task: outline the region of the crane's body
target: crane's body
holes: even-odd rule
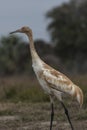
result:
[[[74,130],[74,129],[70,120],[70,118],[67,110],[62,100],[62,96],[63,94],[67,94],[76,99],[80,106],[81,107],[83,103],[83,93],[81,89],[76,85],[67,77],[63,74],[46,64],[45,62],[41,60],[36,51],[34,45],[32,31],[29,27],[22,27],[22,28],[17,30],[13,32],[11,32],[11,34],[14,33],[18,32],[23,33],[24,33],[28,36],[30,43],[30,48],[32,59],[32,66],[34,71],[41,86],[45,92],[46,93],[50,96],[52,109],[51,116],[50,130],[52,130],[52,123],[54,114],[53,107],[53,99],[52,99],[54,95],[58,100],[59,100],[64,108],[65,112],[66,115],[71,126],[71,129]]]
[[[57,71],[45,63],[40,59],[38,60],[35,62],[34,62],[32,66],[35,73],[40,84],[45,92],[46,93],[50,95],[51,97],[51,95],[55,95],[57,99],[59,99],[61,102],[62,98],[62,94],[67,94],[71,96],[73,97],[71,98],[76,98],[80,105],[81,106],[83,102],[82,92],[79,87],[74,84],[70,79],[63,74],[58,71]]]

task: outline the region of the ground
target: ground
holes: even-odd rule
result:
[[[0,104],[0,130],[49,130],[50,120],[50,104],[49,102],[33,103],[27,103],[29,102],[24,103],[20,102],[16,103],[7,103],[5,102]],[[70,114],[71,120],[73,124],[75,130],[87,130],[87,114],[86,116],[87,110],[84,108],[83,108],[80,110],[79,108],[72,104],[73,105],[70,105],[68,109]],[[59,103],[55,103],[55,115],[53,125],[53,130],[71,130],[64,112],[60,104]]]
[[[0,130],[49,130],[50,122],[50,107],[49,96],[48,96],[43,92],[36,79],[32,78],[29,76],[12,76],[10,77],[1,77],[0,80]],[[84,95],[84,102],[81,110],[79,107],[77,103],[70,99],[70,97],[63,97],[63,100],[67,108],[68,108],[70,117],[75,130],[87,130],[87,75],[83,75],[85,76],[74,76],[74,78],[72,78],[73,81],[82,88]],[[55,113],[53,125],[53,130],[71,130],[65,114],[63,109],[61,105],[58,101],[55,101],[54,105]]]

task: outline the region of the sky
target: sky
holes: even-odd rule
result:
[[[46,12],[53,8],[54,7],[58,5],[60,5],[65,2],[67,2],[70,0],[6,0],[8,1],[4,0],[0,0],[0,37],[4,35],[7,36],[11,30],[12,31],[13,31],[22,27],[23,26],[27,25],[28,26],[33,30],[34,39],[43,39],[49,41],[50,39],[49,34],[46,29],[48,22],[46,21],[48,21],[45,16]],[[22,33],[21,36],[23,35],[24,38],[24,36]]]

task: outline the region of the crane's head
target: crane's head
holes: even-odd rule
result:
[[[29,27],[25,26],[15,31],[9,33],[11,34],[16,33],[20,33],[31,34],[32,32],[32,31]]]

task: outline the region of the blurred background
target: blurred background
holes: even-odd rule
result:
[[[78,118],[84,119],[84,123],[87,119],[87,115],[85,114],[87,105],[87,0],[56,0],[52,1],[46,0],[43,1],[39,0],[36,2],[33,0],[20,1],[14,0],[16,1],[8,0],[8,3],[4,0],[0,2],[0,100],[1,104],[5,103],[7,104],[0,108],[0,115],[7,114],[14,115],[18,113],[18,108],[16,112],[11,110],[15,107],[11,103],[16,103],[19,109],[20,101],[22,106],[25,102],[32,103],[47,103],[49,100],[48,96],[46,96],[40,88],[32,69],[31,57],[29,47],[29,43],[27,38],[24,34],[18,35],[20,34],[14,35],[9,35],[9,32],[13,31],[21,27],[26,25],[30,27],[33,31],[34,41],[36,49],[39,55],[46,63],[62,72],[72,79],[75,83],[81,87],[84,93],[84,104],[83,106],[84,110],[78,116]],[[31,121],[30,117],[24,118],[23,111],[22,112],[22,118],[25,120]],[[44,116],[42,120],[46,120]],[[28,129],[30,130],[34,128]],[[37,119],[40,120],[42,119]]]

